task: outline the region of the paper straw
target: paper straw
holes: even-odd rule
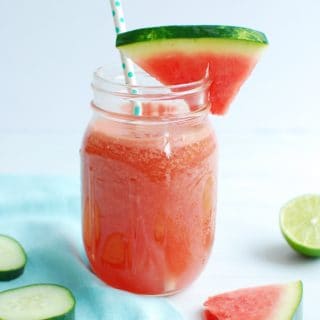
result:
[[[116,33],[118,34],[126,31],[126,25],[122,5],[120,0],[110,0],[110,4],[111,6],[114,23]],[[126,83],[133,86],[138,84],[137,83],[134,70],[134,66],[131,60],[127,58],[120,52],[120,55],[122,63],[122,67],[125,78]],[[134,102],[133,114],[137,116],[142,115],[142,105],[138,102]],[[132,89],[130,93],[136,94],[138,93],[136,89]]]

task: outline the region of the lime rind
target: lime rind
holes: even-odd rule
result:
[[[307,194],[295,198],[291,200],[282,207],[280,211],[280,226],[282,234],[290,246],[295,250],[303,255],[315,257],[320,257],[320,195],[316,194]]]

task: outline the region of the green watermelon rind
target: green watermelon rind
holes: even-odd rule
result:
[[[173,25],[169,26],[164,26],[144,28],[125,32],[117,35],[116,46],[119,47],[139,42],[153,41],[173,39],[184,39],[211,38],[218,39],[237,40],[255,43],[261,45],[268,45],[268,40],[264,33],[251,29],[243,27],[220,25],[180,25],[178,26]]]
[[[302,307],[303,289],[303,285],[302,281],[298,280],[300,281],[293,282],[287,285],[288,294],[283,296],[288,299],[287,301],[283,300],[280,304],[284,306],[282,310],[279,309],[280,312],[274,316],[271,320],[276,320],[280,319],[289,320],[301,320],[303,319],[302,312]],[[286,318],[282,318],[285,314],[290,312],[291,311],[289,318],[285,319]]]

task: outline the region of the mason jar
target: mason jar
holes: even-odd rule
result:
[[[91,104],[92,116],[84,135],[81,151],[82,169],[82,194],[83,240],[90,266],[93,272],[106,283],[113,287],[136,293],[155,295],[165,295],[174,293],[188,286],[202,271],[208,259],[213,244],[216,207],[217,163],[217,141],[209,119],[210,107],[208,100],[210,80],[206,78],[196,82],[171,86],[164,86],[155,82],[149,75],[138,74],[139,87],[126,85],[122,76],[114,76],[105,68],[100,68],[95,72],[92,85],[94,96]]]

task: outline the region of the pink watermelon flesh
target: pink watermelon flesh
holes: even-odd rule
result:
[[[287,285],[271,285],[259,287],[242,289],[210,297],[204,304],[204,319],[209,320],[272,320],[277,319],[275,320],[291,319],[290,314],[291,312],[295,312],[294,308],[299,304],[301,297],[295,295],[296,300],[294,306],[288,307],[288,303],[290,303],[286,297],[291,294],[288,290],[293,290]],[[285,301],[286,302],[285,311],[277,312],[282,308],[281,304]],[[284,314],[286,318],[278,318],[280,314]]]
[[[219,320],[219,318],[218,318],[214,315],[208,310],[205,310],[204,313],[204,319],[207,320]]]
[[[222,115],[226,113],[230,104],[238,92],[242,84],[246,80],[257,63],[258,57],[256,56],[224,54],[219,53],[201,54],[197,53],[196,56],[189,54],[184,54],[180,52],[172,52],[167,56],[152,56],[136,62],[141,67],[148,73],[164,84],[168,85],[172,85],[197,81],[203,78],[209,66],[209,76],[212,81],[210,93],[211,107],[211,112],[218,115]]]

